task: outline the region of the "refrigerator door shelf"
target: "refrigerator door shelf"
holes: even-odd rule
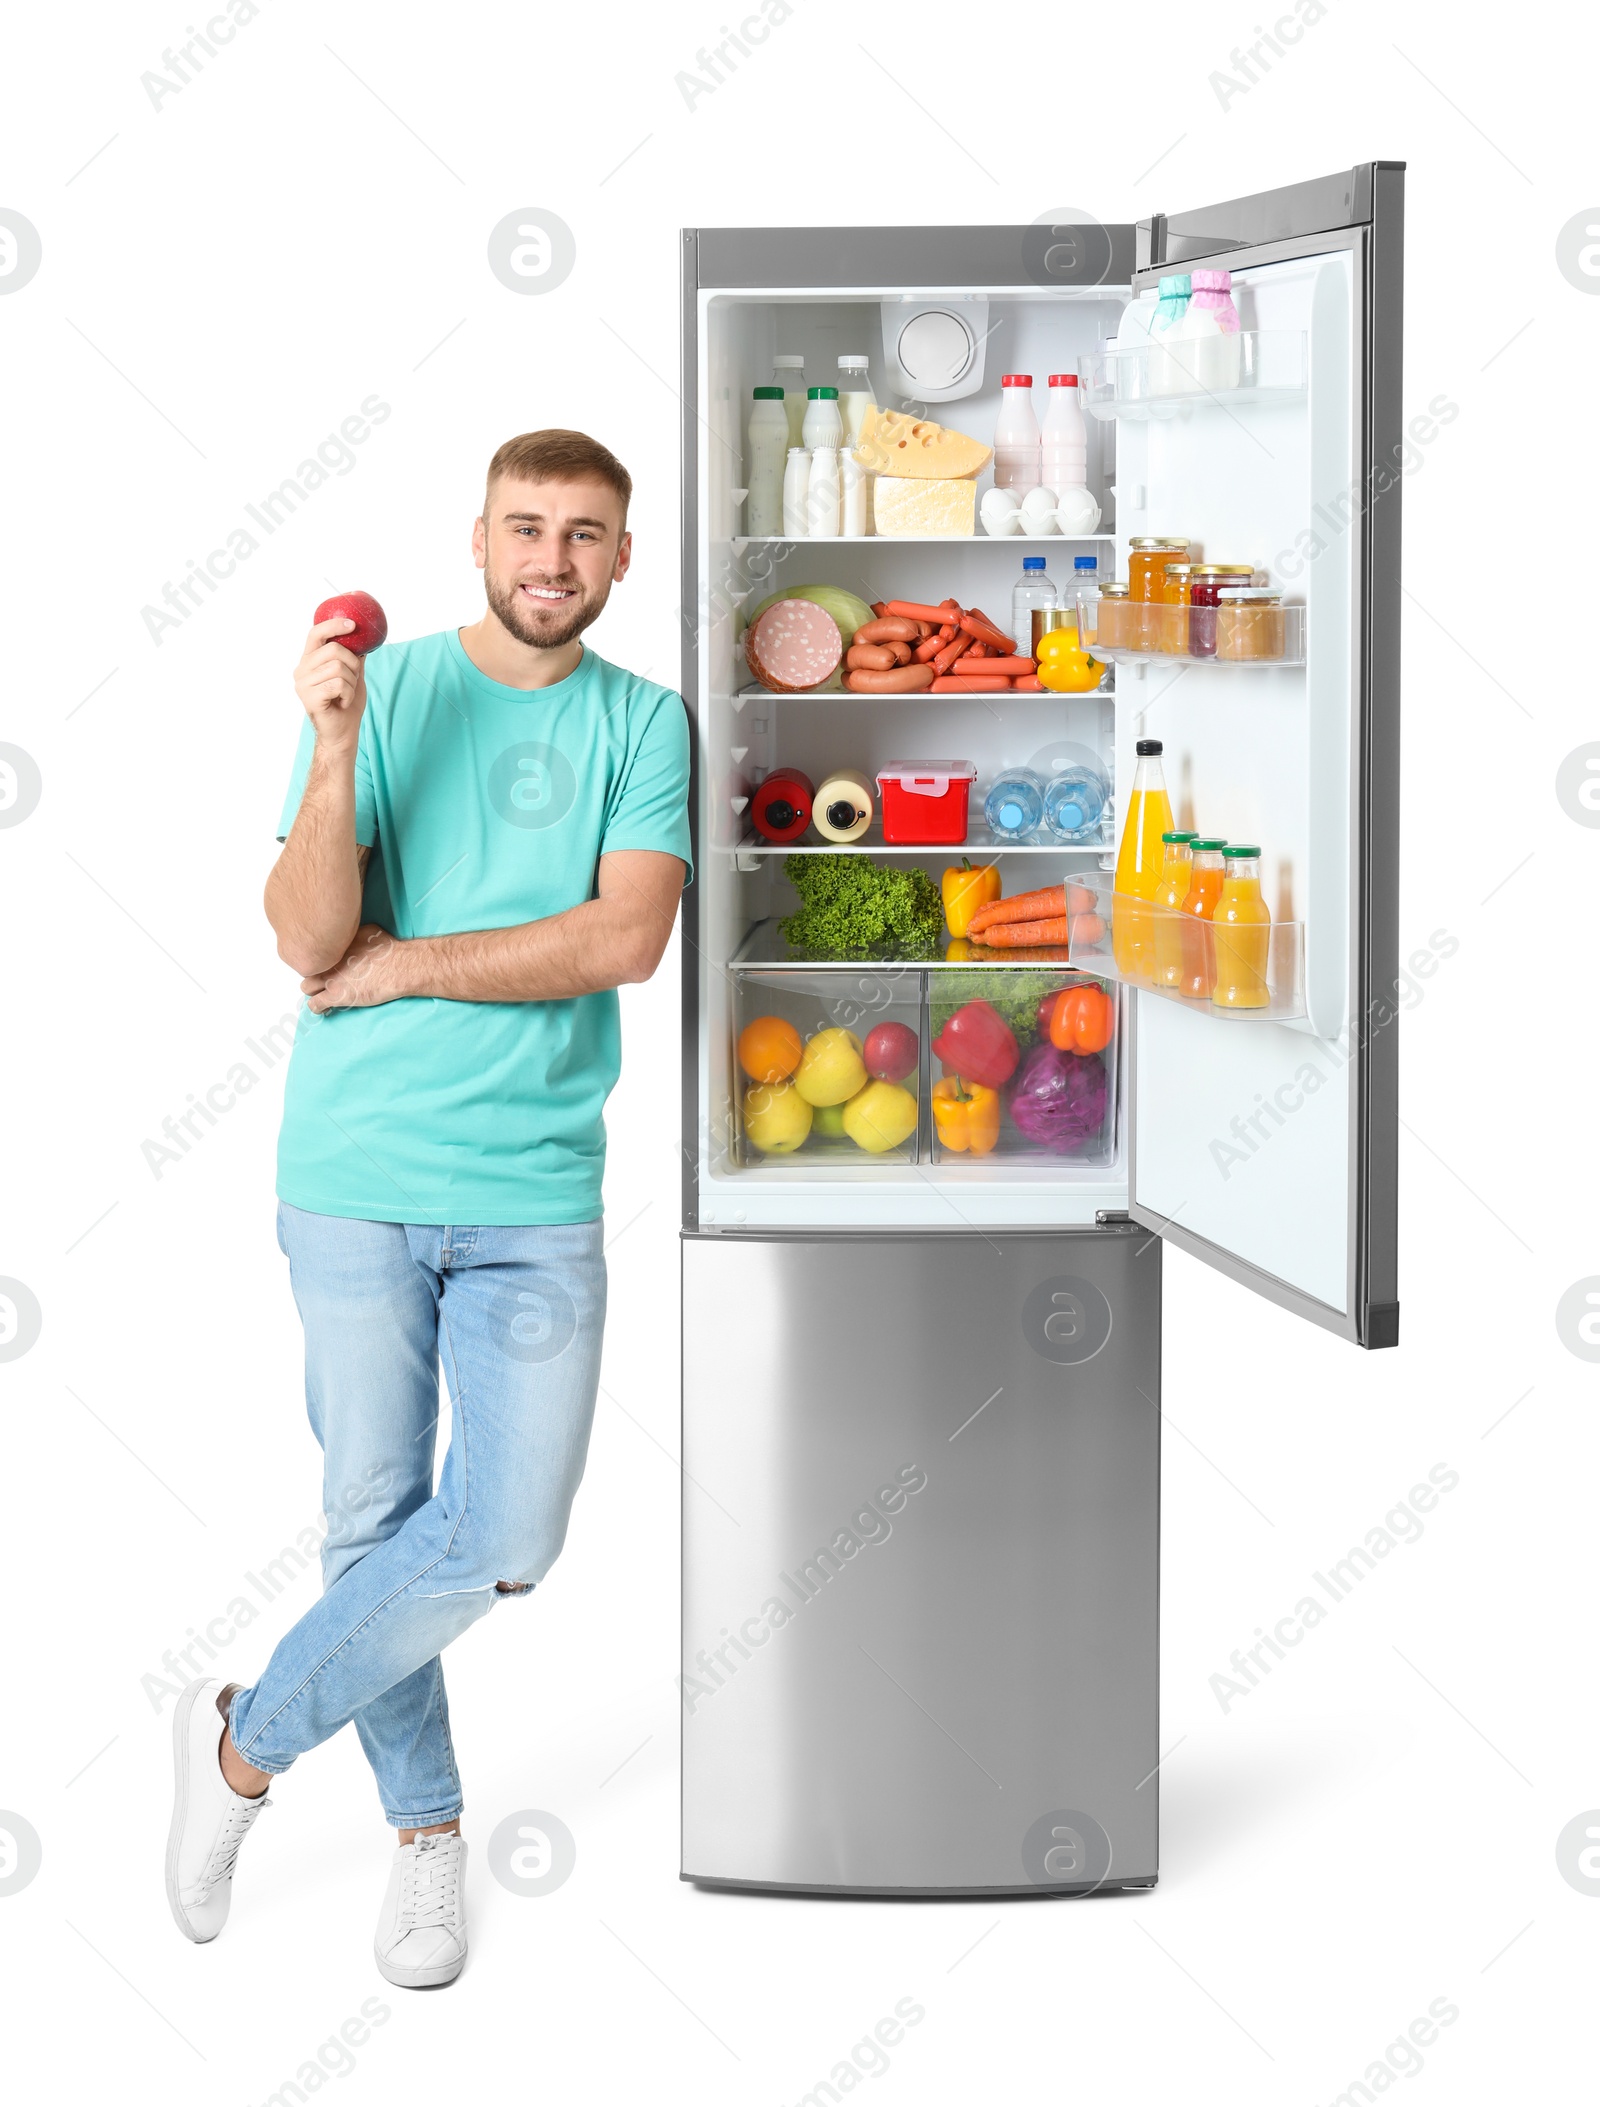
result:
[[[1195,610],[1185,605],[1121,603],[1118,610],[1124,631],[1134,631],[1139,641],[1125,645],[1111,642],[1092,630],[1089,647],[1097,659],[1138,668],[1263,669],[1305,666],[1305,606],[1294,604],[1272,608]],[[1203,655],[1189,650],[1192,618],[1198,611],[1210,616],[1217,649]],[[1141,708],[1151,699],[1140,693]]]
[[[1090,945],[1073,944],[1071,959],[1081,970],[1222,1023],[1281,1023],[1306,1017],[1304,974],[1305,928],[1300,922],[1270,922],[1230,941],[1229,932],[1176,911],[1116,893],[1107,884],[1096,884],[1105,934]],[[1234,957],[1237,981],[1266,1000],[1231,1006],[1214,1002],[1209,991],[1217,978],[1219,950],[1224,966]],[[1151,974],[1168,969],[1206,983],[1207,992],[1195,994],[1178,985],[1161,985]]]
[[[1305,332],[1285,331],[1240,331],[1233,335],[1196,339],[1172,337],[1123,350],[1108,349],[1080,360],[1081,408],[1101,420],[1151,421],[1185,417],[1197,411],[1229,410],[1256,404],[1301,405],[1307,396]]]

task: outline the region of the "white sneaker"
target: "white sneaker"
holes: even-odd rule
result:
[[[270,1800],[265,1796],[247,1799],[231,1790],[220,1768],[219,1743],[225,1724],[216,1701],[224,1686],[219,1680],[198,1679],[184,1689],[174,1717],[175,1801],[166,1854],[166,1888],[174,1919],[185,1936],[199,1944],[215,1939],[227,1919],[236,1858],[242,1841]]]
[[[464,1900],[465,1840],[454,1832],[417,1835],[412,1844],[396,1848],[375,1940],[375,1956],[380,1973],[392,1984],[403,1987],[430,1987],[450,1983],[461,1973],[467,1954]]]

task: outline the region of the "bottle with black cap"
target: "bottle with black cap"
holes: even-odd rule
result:
[[[813,787],[809,778],[800,770],[781,766],[768,774],[752,794],[750,805],[751,822],[757,833],[774,844],[785,844],[798,840],[812,819]]]
[[[872,788],[866,777],[857,771],[847,769],[831,773],[818,788],[813,802],[812,824],[825,839],[842,844],[853,842],[865,834],[873,819],[874,805]]]
[[[1164,853],[1162,836],[1176,825],[1162,770],[1162,741],[1143,738],[1136,743],[1137,768],[1126,802],[1114,877],[1113,950],[1123,973],[1135,979],[1153,979],[1155,966],[1152,917],[1133,903],[1153,901],[1160,885]]]

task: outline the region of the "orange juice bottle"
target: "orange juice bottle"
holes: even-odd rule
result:
[[[1235,1009],[1260,1009],[1268,1006],[1269,994],[1266,978],[1272,917],[1261,893],[1259,855],[1257,846],[1232,844],[1225,851],[1225,879],[1211,919],[1216,972],[1210,1000],[1217,1006]]]
[[[1153,904],[1153,979],[1157,987],[1178,989],[1182,979],[1181,939],[1184,926],[1178,916],[1192,883],[1192,844],[1196,838],[1192,831],[1168,831],[1163,834],[1163,862],[1160,881]]]
[[[1211,994],[1215,979],[1211,919],[1224,886],[1224,841],[1220,838],[1197,838],[1191,844],[1192,864],[1190,889],[1183,902],[1181,912],[1193,921],[1180,932],[1180,974],[1177,986],[1184,996],[1206,998]]]
[[[1150,980],[1154,977],[1153,918],[1140,904],[1154,899],[1161,882],[1163,863],[1163,835],[1173,829],[1173,815],[1161,768],[1162,741],[1144,738],[1136,743],[1138,762],[1122,832],[1114,874],[1113,951],[1121,971],[1130,978]]]

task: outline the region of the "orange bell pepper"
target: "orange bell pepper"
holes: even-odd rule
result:
[[[942,896],[946,923],[953,938],[966,938],[973,915],[981,908],[999,899],[1001,891],[1001,874],[998,865],[975,866],[965,857],[960,865],[945,868],[942,878]]]
[[[1085,984],[1064,990],[1057,998],[1051,1012],[1049,1028],[1050,1041],[1057,1049],[1082,1054],[1099,1053],[1109,1044],[1114,1024],[1114,1011],[1111,997],[1097,984]]]
[[[983,1156],[993,1151],[998,1141],[1000,1121],[1000,1095],[998,1090],[948,1074],[932,1085],[932,1108],[939,1140],[949,1151]]]

